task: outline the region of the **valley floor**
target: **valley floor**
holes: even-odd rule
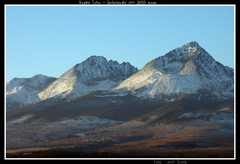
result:
[[[20,157],[27,158],[43,157],[48,158],[54,157],[58,158],[71,157],[87,158],[89,157],[106,158],[110,157],[115,158],[192,158],[234,158],[234,129],[233,123],[204,121],[198,120],[187,120],[175,123],[169,123],[156,121],[154,116],[144,120],[138,119],[124,122],[105,119],[100,119],[94,116],[82,116],[72,119],[63,119],[62,121],[50,122],[45,122],[40,119],[23,123],[15,121],[7,123],[7,148],[6,152],[8,158]]]

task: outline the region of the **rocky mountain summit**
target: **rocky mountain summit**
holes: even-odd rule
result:
[[[208,98],[213,99],[225,99],[233,97],[234,87],[234,70],[214,60],[210,54],[206,51],[195,41],[193,41],[169,52],[163,56],[161,56],[153,60],[148,63],[140,70],[135,74],[121,83],[115,90],[121,90],[121,89],[130,91],[139,97],[146,97],[162,99],[167,98],[166,101],[170,98],[174,98],[179,97],[185,94],[198,94],[198,99],[208,96]]]
[[[37,74],[37,75],[27,78],[14,78],[6,83],[6,104],[7,110],[9,110],[21,107],[35,103],[40,101],[39,96],[38,98],[38,93],[45,89],[49,84],[56,80],[56,78],[52,77],[44,76],[46,75]]]
[[[69,100],[85,95],[97,90],[107,90],[116,87],[119,83],[127,78],[137,72],[137,68],[128,63],[122,62],[124,63],[120,64],[116,61],[111,61],[113,60],[107,61],[105,57],[99,56],[92,56],[87,59],[81,63],[77,64],[51,84],[43,91],[38,94],[39,98],[43,100],[53,97],[57,99],[65,98]]]

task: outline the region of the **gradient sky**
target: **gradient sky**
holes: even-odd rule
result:
[[[196,41],[217,61],[228,67],[234,68],[234,6],[133,6],[82,6],[78,5],[74,6],[10,6],[6,6],[5,14],[6,20],[5,24],[6,44],[6,81],[10,80],[15,77],[30,77],[39,74],[56,77],[60,76],[76,64],[80,63],[90,56],[95,55],[103,56],[110,60],[115,60],[120,63],[124,62],[129,62],[140,69],[150,61],[166,53],[191,41]]]

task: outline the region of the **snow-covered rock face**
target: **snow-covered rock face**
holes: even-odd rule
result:
[[[170,96],[175,95],[179,97],[184,94],[196,93],[205,94],[215,95],[216,98],[222,99],[229,98],[233,97],[234,85],[234,70],[221,64],[213,59],[197,42],[193,41],[169,52],[163,56],[161,56],[151,61],[145,66],[135,74],[121,83],[115,90],[125,89],[130,91],[140,97],[144,97],[159,98],[166,96]]]
[[[112,60],[108,61],[104,57],[100,56],[92,56],[82,62],[76,65],[64,74],[53,83],[46,88],[45,90],[38,94],[39,98],[43,100],[53,97],[57,99],[66,98],[69,100],[85,95],[97,90],[104,90],[111,89],[115,87],[122,81],[126,79],[133,74],[137,72],[137,68],[134,67],[128,63],[124,63],[120,64],[117,62]]]
[[[15,78],[7,82],[6,83],[6,104],[7,110],[11,110],[17,108],[33,104],[40,101],[39,96],[38,98],[38,93],[45,89],[49,84],[53,82],[53,81],[57,79],[53,77],[49,77],[44,75],[39,74],[29,78]]]
[[[109,79],[109,80],[117,82],[121,80],[125,80],[128,77],[137,72],[137,68],[134,67],[128,63],[122,62],[124,63],[120,64],[117,62],[112,60],[108,61],[104,57],[100,56],[91,56],[83,62],[79,64],[77,64],[76,68],[78,71],[78,77],[80,77],[80,79],[85,85],[89,85],[93,84],[94,86],[94,80],[105,80]]]

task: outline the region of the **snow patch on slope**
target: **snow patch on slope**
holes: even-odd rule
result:
[[[187,118],[198,119],[198,121],[217,122],[229,123],[233,123],[234,121],[234,116],[233,109],[228,109],[227,111],[224,107],[224,109],[221,109],[215,112],[192,112],[184,113],[178,116],[178,119]]]
[[[20,118],[16,119],[12,121],[8,121],[7,124],[6,128],[7,126],[7,128],[12,126],[19,125],[23,124],[25,122],[29,119],[33,117],[35,115],[29,114],[24,116],[23,116]]]

